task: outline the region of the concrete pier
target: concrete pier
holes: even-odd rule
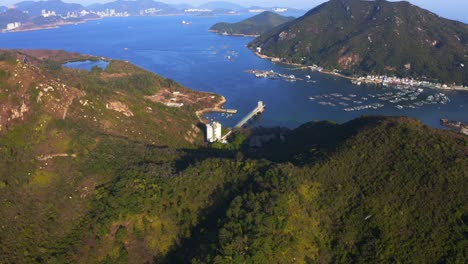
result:
[[[258,101],[257,107],[254,109],[248,114],[240,121],[236,124],[234,128],[240,128],[252,118],[256,115],[263,112],[265,109],[266,105],[264,105],[262,101]]]
[[[208,108],[210,109],[205,109],[205,112],[213,112],[224,113],[233,114],[237,114],[238,110],[236,109],[231,109],[215,108]]]
[[[242,119],[235,125],[234,129],[239,128],[240,128],[244,125],[252,118],[256,115],[265,111],[266,105],[264,105],[262,101],[258,101],[257,106],[257,107],[250,112]],[[228,136],[232,134],[233,130],[231,128],[221,139],[221,141],[225,141]]]

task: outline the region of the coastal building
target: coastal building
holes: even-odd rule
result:
[[[47,17],[56,16],[56,12],[54,11],[47,11],[46,9],[42,9],[41,12],[41,16],[43,17]]]
[[[169,102],[165,103],[166,106],[171,107],[179,108],[185,105],[182,103],[178,103],[174,101]]]
[[[288,9],[286,8],[273,8],[272,11],[278,13],[283,13],[288,11]]]
[[[187,13],[208,13],[214,11],[210,9],[200,8],[188,8],[190,9],[185,9],[184,12]]]
[[[147,8],[149,9],[142,10],[144,14],[154,14],[158,12],[162,11],[162,9],[151,8]]]
[[[251,13],[261,13],[267,11],[266,9],[249,9],[248,12]]]
[[[97,15],[101,17],[127,17],[131,15],[126,11],[124,12],[116,12],[116,10],[114,9],[107,9],[103,11],[99,11],[95,13]]]
[[[12,23],[8,23],[6,27],[6,30],[13,30],[19,28],[22,24],[19,22],[16,22]]]
[[[87,15],[91,13],[86,10],[82,10],[79,14],[81,15],[79,16],[86,16]]]
[[[213,143],[211,142],[221,141],[222,139],[222,125],[218,122],[214,122],[206,124],[206,137],[208,142]]]

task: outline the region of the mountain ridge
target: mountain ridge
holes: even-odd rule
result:
[[[68,12],[77,12],[81,11],[85,9],[83,5],[75,3],[67,3],[60,0],[55,0],[51,1],[25,1],[15,4],[15,8],[23,11],[27,11],[31,16],[37,16],[41,15],[42,10],[52,11],[52,10],[61,15],[67,15]]]
[[[261,47],[264,54],[271,57],[283,58],[289,62],[308,65],[317,64],[330,69],[339,69],[348,74],[385,74],[406,77],[428,78],[451,84],[453,82],[460,84],[468,85],[468,68],[464,66],[467,62],[468,25],[461,22],[444,19],[426,10],[422,9],[407,2],[389,2],[381,0],[368,2],[356,0],[332,0],[318,6],[296,20],[261,36],[248,45],[252,48]]]
[[[213,1],[203,4],[199,5],[199,8],[218,9],[227,9],[231,10],[236,11],[243,9],[244,7],[241,5],[229,2],[223,1]]]
[[[151,0],[139,0],[130,2],[121,0],[116,0],[116,1],[104,3],[105,4],[98,4],[90,6],[91,10],[96,11],[104,11],[107,9],[115,9],[116,12],[127,12],[132,15],[139,15],[141,10],[152,8],[160,9],[162,13],[177,13],[181,11],[165,3]]]

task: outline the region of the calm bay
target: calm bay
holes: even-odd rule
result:
[[[305,122],[316,120],[329,120],[342,123],[362,115],[375,115],[408,116],[418,119],[431,126],[440,127],[439,118],[445,118],[468,122],[468,92],[462,92],[426,89],[422,91],[413,90],[406,93],[398,89],[369,86],[354,86],[348,80],[305,70],[298,70],[291,67],[275,64],[257,57],[245,47],[252,38],[222,36],[208,32],[210,26],[219,21],[236,22],[246,17],[241,16],[201,17],[169,16],[165,17],[143,17],[111,18],[53,29],[24,32],[0,34],[0,48],[25,49],[58,49],[118,59],[127,60],[139,66],[163,76],[174,80],[192,89],[212,92],[225,96],[227,100],[225,107],[238,109],[238,114],[229,118],[216,114],[208,116],[219,120],[226,126],[232,126],[246,114],[255,107],[259,99],[267,105],[267,110],[257,121],[256,125],[296,127]],[[280,79],[258,78],[246,72],[252,69],[273,71],[303,79],[295,82],[288,82]],[[354,111],[344,110],[365,105],[373,105],[378,107]],[[182,25],[181,20],[194,22],[190,25]],[[440,93],[447,97],[449,101],[440,100]]]

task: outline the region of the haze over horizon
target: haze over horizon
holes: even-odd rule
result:
[[[441,16],[451,19],[459,20],[464,22],[468,22],[468,16],[465,11],[468,10],[468,1],[464,2],[457,0],[447,0],[443,1],[435,0],[408,0],[413,4],[429,10]],[[326,1],[327,0],[291,0],[286,4],[281,0],[259,0],[255,1],[249,0],[239,0],[235,1],[224,1],[246,6],[263,6],[267,7],[278,6],[285,6],[295,8],[300,8],[308,10]],[[159,2],[163,2],[169,4],[183,4],[198,5],[214,1],[206,0],[158,0]],[[63,2],[78,3],[86,6],[95,3],[101,3],[112,2],[112,0],[64,0]],[[11,6],[22,1],[12,0],[3,0],[1,5]]]

